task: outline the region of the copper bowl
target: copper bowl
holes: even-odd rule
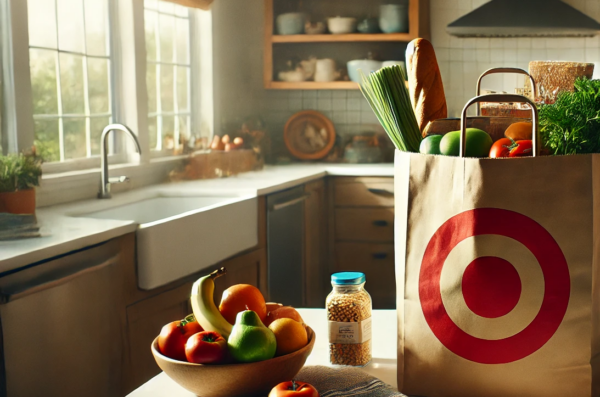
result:
[[[268,360],[252,363],[217,365],[206,365],[184,362],[168,358],[158,351],[157,342],[158,337],[154,340],[151,346],[152,353],[158,365],[168,376],[185,389],[201,397],[249,397],[267,395],[272,388],[282,382],[292,380],[304,365],[314,346],[315,340],[315,334],[311,328],[307,326],[308,343],[305,347],[293,353]]]

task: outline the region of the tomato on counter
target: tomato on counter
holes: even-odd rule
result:
[[[198,323],[192,314],[184,319],[179,321],[175,321],[165,325],[161,330],[161,332],[158,338],[158,347],[160,352],[164,355],[170,358],[181,361],[186,361],[186,356],[185,349],[186,343],[191,336],[204,330],[202,328]]]
[[[274,387],[270,392],[268,397],[319,397],[318,391],[311,385],[306,383],[293,381],[289,381],[287,382],[283,382]]]
[[[216,332],[208,331],[204,331],[192,335],[187,341],[185,348],[185,354],[187,359],[190,363],[205,364],[215,364],[225,361],[227,350],[227,342],[221,335]]]

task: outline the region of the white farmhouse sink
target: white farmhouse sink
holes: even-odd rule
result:
[[[80,217],[101,219],[130,220],[140,223],[136,235],[138,285],[141,289],[148,290],[159,287],[213,265],[235,254],[258,244],[258,205],[256,197],[234,197],[186,196],[159,196],[89,213],[76,215]]]

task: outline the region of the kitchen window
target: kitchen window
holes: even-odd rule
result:
[[[98,174],[101,131],[111,122],[122,123],[130,127],[138,136],[142,151],[141,156],[127,137],[119,133],[109,135],[109,164],[120,164],[120,173],[136,178],[142,177],[150,183],[158,168],[169,168],[168,162],[182,160],[171,155],[181,153],[182,145],[175,143],[193,139],[208,142],[213,132],[212,67],[212,12],[178,6],[166,1],[96,0],[0,0],[0,34],[3,63],[1,70],[4,107],[2,117],[3,133],[0,149],[7,153],[29,150],[34,144],[45,159],[40,195],[51,198],[51,203],[68,201],[70,197],[91,197],[93,181],[90,176]]]
[[[173,150],[178,147],[181,138],[189,138],[191,134],[191,72],[192,60],[190,48],[191,14],[189,8],[158,0],[144,0],[144,15],[147,61],[147,78],[146,82],[148,97],[148,128],[150,148],[158,151],[166,149]]]
[[[28,17],[30,72],[33,108],[35,146],[46,162],[54,162],[93,157],[100,154],[100,134],[103,128],[112,121],[111,54],[109,43],[109,27],[108,0],[28,0]]]

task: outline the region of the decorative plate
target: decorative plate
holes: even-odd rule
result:
[[[316,160],[324,158],[330,151],[334,145],[336,134],[333,123],[323,114],[312,110],[297,112],[287,122],[284,129],[284,139],[286,146],[292,155],[299,159],[306,160]]]

